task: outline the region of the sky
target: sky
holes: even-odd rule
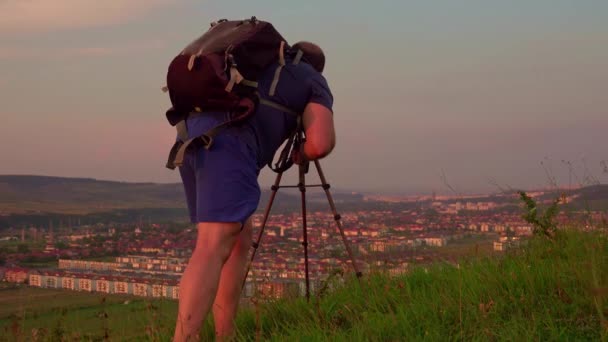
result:
[[[318,43],[327,54],[326,77],[333,92],[337,145],[332,154],[320,162],[331,185],[342,189],[399,193],[464,193],[493,192],[505,187],[534,188],[548,187],[552,178],[562,187],[595,181],[607,183],[608,137],[608,2],[603,0],[424,1],[388,0],[342,2],[317,0],[294,2],[263,0],[256,1],[132,0],[0,0],[0,174],[28,174],[92,178],[136,182],[180,182],[179,173],[163,167],[176,133],[163,116],[170,103],[167,94],[161,92],[169,62],[188,43],[205,32],[212,20],[255,17],[272,22],[290,43],[305,39]],[[270,187],[276,175],[266,169],[260,176],[261,187]],[[292,169],[286,182],[296,179]]]

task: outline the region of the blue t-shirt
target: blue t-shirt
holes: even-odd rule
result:
[[[283,112],[272,107],[260,104],[255,113],[242,124],[225,129],[215,137],[215,141],[209,150],[201,148],[191,149],[185,155],[183,165],[180,170],[192,222],[245,222],[255,211],[259,203],[261,193],[257,178],[262,168],[271,161],[276,151],[296,127],[297,117],[293,114]],[[306,63],[292,64],[288,57],[280,76],[275,95],[269,98],[268,93],[278,64],[271,65],[258,80],[260,96],[301,113],[309,102],[319,103],[331,110],[333,105],[333,99],[325,78]],[[186,121],[190,138],[199,136],[215,126],[229,119],[227,112],[211,112],[204,115],[192,117]]]
[[[261,97],[283,105],[301,114],[309,102],[321,104],[332,111],[333,106],[333,97],[325,78],[310,65],[304,62],[293,65],[291,57],[286,57],[286,64],[282,69],[274,96],[268,95],[278,63],[269,66],[258,80],[258,90]],[[297,122],[295,115],[283,112],[274,108],[260,104],[254,114],[244,123],[238,126],[228,128],[223,132],[230,131],[239,135],[245,143],[249,145],[256,153],[258,172],[271,161],[276,151],[294,130]],[[194,117],[187,120],[187,126],[190,137],[199,136],[218,124],[228,120],[228,113],[222,112],[214,112],[207,115]]]

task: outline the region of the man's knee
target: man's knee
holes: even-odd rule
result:
[[[193,253],[201,257],[212,258],[220,258],[222,262],[228,258],[233,247],[236,242],[238,236],[241,229],[241,225],[237,223],[198,223],[198,235],[196,247]]]
[[[234,247],[237,249],[237,253],[241,254],[247,253],[252,246],[253,232],[253,227],[251,219],[250,219],[244,223],[241,231],[238,238],[237,245]]]

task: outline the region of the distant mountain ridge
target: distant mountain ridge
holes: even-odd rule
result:
[[[173,208],[185,209],[186,205],[183,187],[181,183],[122,182],[118,181],[99,180],[91,178],[75,178],[29,175],[0,175],[0,215],[22,214],[86,214],[128,209],[152,209],[156,208],[169,209]],[[569,191],[579,195],[576,201],[581,205],[599,208],[608,207],[608,185],[595,185]],[[272,211],[293,208],[300,210],[300,195],[297,189],[282,189],[278,192]],[[344,204],[357,204],[359,208],[365,202],[363,194],[336,190],[332,188],[331,193],[336,203],[342,208]],[[320,189],[311,190],[306,195],[311,208],[329,209],[324,192]],[[263,189],[259,209],[263,209],[267,204],[271,190]],[[548,193],[544,196],[549,199],[554,194]]]
[[[74,178],[43,176],[17,175],[0,175],[0,214],[45,212],[72,213],[76,214],[109,210],[113,209],[167,207],[172,208],[185,207],[185,202],[182,185],[178,183],[168,184],[144,183],[132,183],[113,181],[98,180],[90,178]]]
[[[124,209],[171,208],[186,208],[184,191],[182,183],[155,183],[147,182],[137,183],[101,180],[90,178],[74,178],[47,176],[25,175],[0,175],[0,215],[21,214],[43,214],[47,213],[70,214],[84,214]],[[299,208],[300,200],[299,192],[295,189],[290,190],[279,190],[273,208],[285,208],[290,207]],[[336,203],[353,202],[363,201],[363,195],[332,190],[332,194]],[[322,190],[316,191],[310,190],[307,194],[307,198],[311,203],[327,201]],[[263,189],[259,208],[266,207],[271,190]]]

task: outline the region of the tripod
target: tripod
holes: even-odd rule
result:
[[[244,288],[249,271],[262,237],[277,191],[281,188],[297,188],[301,191],[302,211],[303,235],[303,240],[302,244],[304,248],[305,263],[306,297],[309,302],[310,298],[310,281],[309,276],[308,253],[307,223],[306,212],[306,188],[311,187],[322,187],[325,192],[343,241],[357,278],[360,279],[362,275],[356,263],[350,246],[346,238],[341,222],[341,216],[337,212],[331,193],[329,192],[330,186],[327,182],[318,160],[315,160],[314,163],[320,178],[322,184],[315,184],[307,185],[305,182],[305,175],[308,170],[308,164],[304,165],[298,165],[299,171],[299,183],[296,185],[280,185],[283,172],[278,173],[274,184],[271,188],[272,192],[269,201],[265,210],[264,216],[261,228],[258,234],[257,241],[253,242],[254,251],[248,264],[247,269],[243,283]]]

